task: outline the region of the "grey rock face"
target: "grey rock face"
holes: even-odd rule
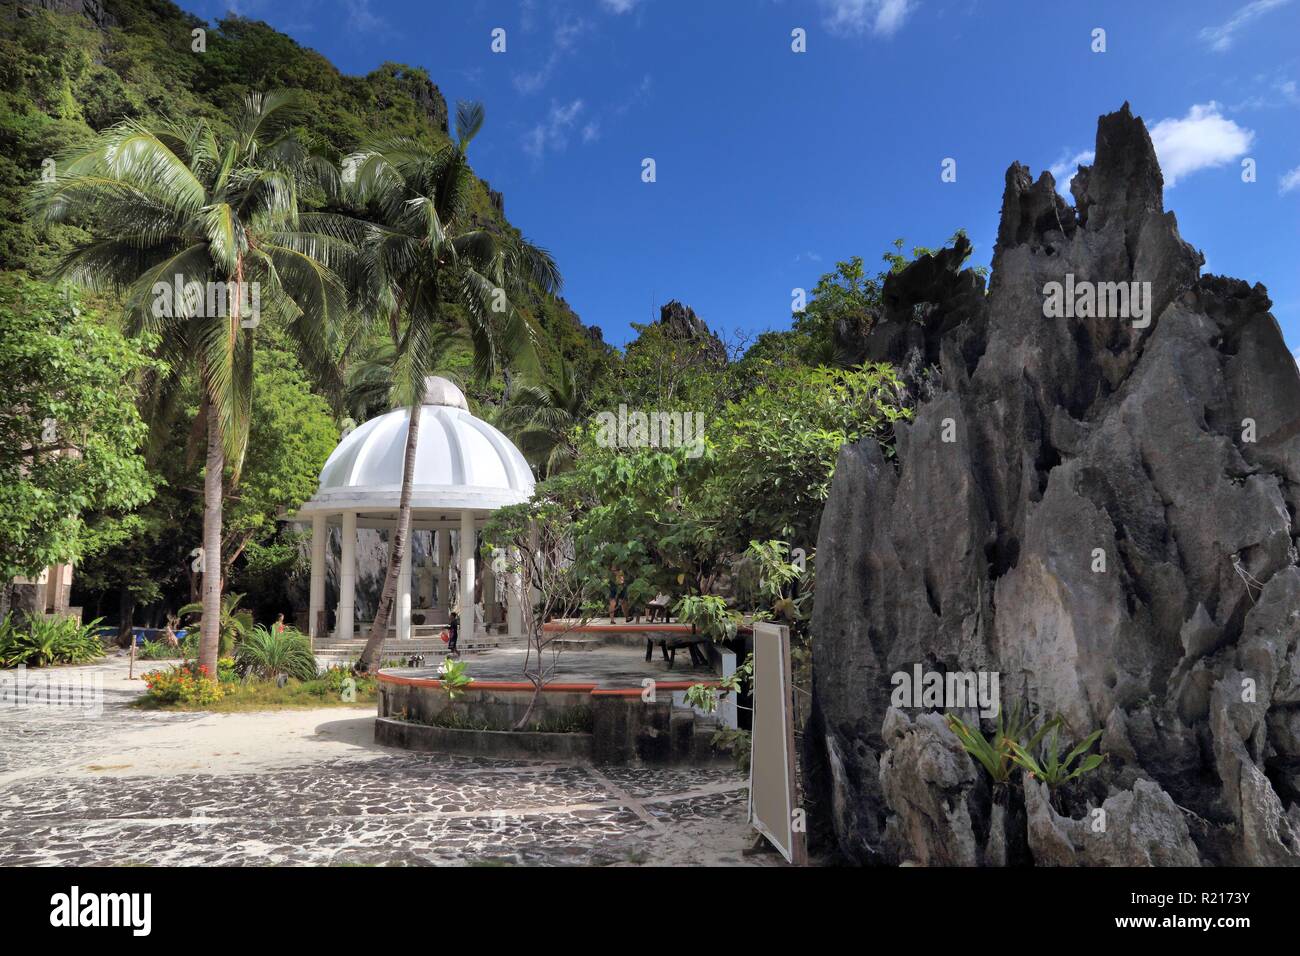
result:
[[[724,363],[727,359],[726,349],[722,342],[695,313],[693,309],[673,299],[662,307],[659,322],[669,336],[684,341],[702,343],[705,357],[712,361]]]
[[[920,714],[914,724],[898,709],[889,710],[884,731],[889,746],[880,763],[880,783],[886,804],[893,810],[887,840],[901,856],[923,865],[976,865],[980,860],[968,797],[977,784],[976,767],[940,715],[931,713]]]
[[[1197,274],[1203,258],[1179,236],[1174,215],[1163,210],[1162,179],[1146,128],[1126,106],[1099,120],[1095,162],[1073,180],[1074,208],[1062,201],[1048,172],[1035,180],[1017,163],[1008,170],[990,286],[960,266],[962,248],[922,258],[886,282],[884,313],[862,342],[862,355],[914,369],[915,418],[898,430],[895,460],[868,442],[843,448],[818,539],[813,718],[807,737],[815,803],[844,855],[858,862],[890,862],[922,852],[914,846],[891,850],[884,836],[915,831],[881,779],[899,777],[900,742],[882,733],[894,673],[919,663],[933,671],[998,671],[1004,708],[1017,703],[1064,718],[1072,741],[1104,727],[1102,747],[1110,756],[1094,780],[1147,801],[1153,786],[1190,813],[1195,850],[1208,863],[1300,863],[1300,568],[1296,568],[1300,495],[1300,379],[1262,286]],[[1101,295],[1092,313],[1045,310],[1047,284],[1135,283],[1150,296],[1146,320]],[[1182,848],[1143,851],[1153,864],[1186,858]],[[1075,850],[1070,862],[1106,862],[1119,857]]]
[[[1054,810],[1049,801],[1048,788],[1040,782],[1031,780],[1025,783],[1029,844],[1036,863],[1049,866],[1093,865],[1116,866],[1199,866],[1198,853],[1183,815],[1169,795],[1152,781],[1138,781],[1133,790],[1114,794],[1082,819],[1063,817]]]

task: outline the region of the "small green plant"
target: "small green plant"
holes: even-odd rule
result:
[[[272,630],[259,626],[254,628],[240,640],[235,649],[235,667],[241,678],[250,676],[273,681],[282,675],[302,681],[314,679],[319,671],[308,638],[293,628]]]
[[[948,726],[958,738],[968,753],[989,773],[995,784],[1007,784],[1013,767],[1013,746],[1022,744],[1029,749],[1036,748],[1045,734],[1059,723],[1059,718],[1048,719],[1034,733],[1029,733],[1036,720],[1017,705],[1009,713],[1005,710],[999,713],[997,724],[991,738],[986,738],[977,725],[972,728],[951,713],[945,715]]]
[[[463,661],[447,657],[438,668],[438,672],[442,687],[447,693],[449,700],[454,700],[461,696],[466,687],[472,683],[472,679],[467,672],[467,664]]]
[[[691,706],[710,714],[715,712],[721,699],[730,694],[739,695],[746,684],[752,682],[753,670],[753,658],[751,653],[733,674],[718,681],[715,686],[702,683],[693,684],[686,689],[685,702]]]
[[[1032,778],[1039,780],[1052,789],[1094,770],[1107,758],[1105,754],[1097,753],[1084,756],[1102,735],[1102,730],[1096,730],[1062,759],[1059,726],[1053,727],[1050,739],[1043,742],[1038,757],[1033,756],[1034,747],[1011,742],[1012,761]]]

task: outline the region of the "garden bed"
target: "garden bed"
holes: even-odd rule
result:
[[[236,682],[222,683],[222,695],[219,700],[203,703],[189,703],[181,701],[162,702],[146,694],[132,702],[132,706],[147,710],[230,713],[236,712],[337,707],[375,706],[377,698],[376,686],[373,679],[357,679],[354,700],[346,699],[323,678],[303,682],[290,680],[284,687],[277,686],[275,682],[259,680],[245,683]]]

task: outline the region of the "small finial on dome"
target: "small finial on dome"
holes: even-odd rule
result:
[[[468,405],[463,393],[455,384],[445,377],[437,376],[429,376],[424,379],[425,391],[423,404],[428,405],[455,407],[468,411]]]

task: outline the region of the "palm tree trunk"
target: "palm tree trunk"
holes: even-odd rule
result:
[[[222,574],[221,551],[224,452],[218,405],[208,399],[205,403],[207,419],[207,448],[204,487],[203,544],[204,551],[203,604],[199,650],[199,664],[207,668],[212,678],[216,676],[220,638]]]
[[[422,406],[418,401],[410,411],[397,523],[390,555],[390,562],[379,604],[369,637],[355,668],[358,672],[366,672],[372,667],[385,638],[404,555],[409,543],[411,518],[410,500],[412,495],[420,416]]]

